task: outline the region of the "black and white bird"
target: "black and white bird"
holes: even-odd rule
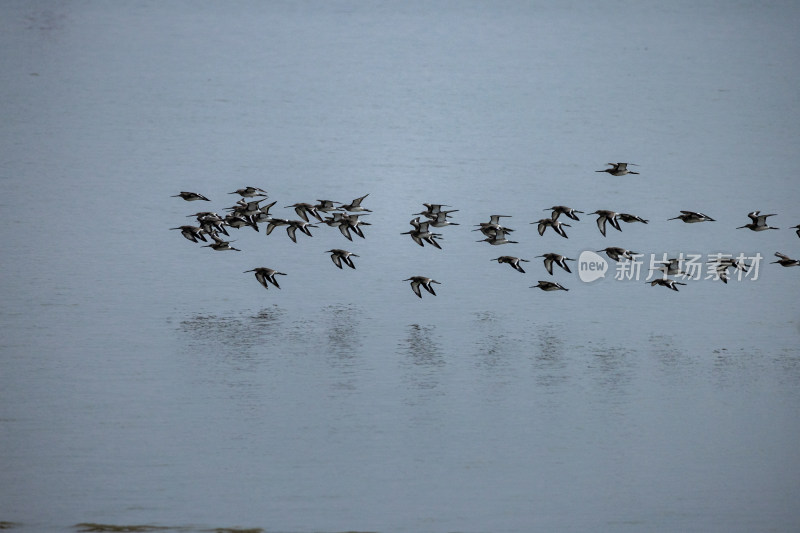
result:
[[[506,263],[516,270],[522,273],[525,273],[525,271],[520,264],[520,262],[529,262],[528,260],[519,258],[514,256],[505,255],[491,260],[496,261],[500,264]]]
[[[599,230],[603,236],[606,236],[606,223],[608,222],[613,227],[619,231],[622,231],[618,221],[619,213],[609,210],[598,210],[588,214],[594,214],[598,215],[596,223]]]
[[[672,279],[666,278],[657,278],[652,281],[648,282],[652,287],[657,285],[666,287],[674,291],[678,291],[677,285],[686,285],[686,283],[678,282]]]
[[[270,268],[264,267],[259,267],[243,272],[245,273],[250,272],[254,272],[257,280],[265,289],[269,289],[269,283],[270,283],[280,290],[280,287],[275,277],[277,275],[286,275],[286,274]]]
[[[614,176],[620,176],[628,174],[640,174],[628,169],[628,165],[635,166],[639,166],[632,163],[619,162],[617,163],[607,163],[610,168],[595,171],[598,172],[605,172],[610,174]]]
[[[777,263],[784,267],[800,266],[800,260],[790,258],[788,256],[778,252],[774,255],[780,259],[776,261],[773,261],[772,264]]]
[[[760,211],[749,212],[747,216],[751,219],[751,223],[746,224],[743,226],[736,228],[739,229],[747,228],[753,231],[759,232],[771,229],[780,229],[775,227],[769,226],[766,219],[771,216],[775,216],[775,214],[760,214]]]
[[[549,281],[540,281],[535,285],[529,288],[539,288],[544,291],[554,291],[561,290],[566,291],[570,290],[558,283]]]
[[[601,252],[605,252],[609,258],[615,261],[619,261],[621,257],[622,258],[629,259],[633,259],[633,255],[639,255],[638,253],[619,247],[608,247],[601,250],[597,250],[597,253]]]
[[[545,211],[552,210],[551,217],[554,220],[558,220],[559,215],[563,214],[572,220],[579,221],[579,219],[576,213],[584,213],[581,211],[579,211],[564,205],[557,205],[550,208],[544,209]]]
[[[228,194],[237,194],[243,197],[251,197],[262,196],[267,199],[268,195],[267,192],[257,187],[248,186],[248,187],[241,188]]]
[[[431,294],[435,296],[436,294],[431,284],[439,284],[441,283],[428,277],[422,276],[413,276],[409,278],[402,281],[411,281],[410,285],[413,291],[418,297],[422,298],[420,287],[424,288],[427,291]]]
[[[331,260],[339,269],[343,269],[342,265],[343,263],[353,269],[356,268],[351,258],[352,257],[359,257],[358,255],[343,249],[333,249],[325,251],[327,253],[331,253]]]
[[[566,261],[574,261],[574,260],[557,253],[547,253],[536,257],[542,257],[544,265],[549,274],[553,276],[553,265],[556,264],[567,272],[572,273]]]
[[[172,197],[180,197],[187,201],[196,201],[201,200],[206,201],[210,201],[208,198],[201,194],[187,191],[183,191],[176,195],[172,195]]]
[[[679,219],[686,223],[696,223],[716,220],[702,213],[691,211],[685,210],[681,210],[681,215],[669,219],[667,220],[672,220]]]

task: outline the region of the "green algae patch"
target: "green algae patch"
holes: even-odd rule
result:
[[[81,523],[74,526],[76,528],[82,533],[99,532],[111,532],[132,533],[158,531],[164,531],[172,528],[158,526],[146,525],[119,525],[90,523]]]
[[[217,528],[210,530],[214,533],[262,533],[265,531],[261,528]]]
[[[262,533],[265,531],[261,528],[215,528],[216,529],[207,530],[214,533]]]

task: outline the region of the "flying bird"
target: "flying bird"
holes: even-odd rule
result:
[[[422,298],[420,287],[422,287],[426,290],[431,294],[435,296],[436,294],[431,284],[435,283],[440,284],[441,283],[428,277],[422,276],[413,276],[402,281],[411,281],[410,285],[413,291],[418,297]]]

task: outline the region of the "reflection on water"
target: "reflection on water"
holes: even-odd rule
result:
[[[361,311],[353,304],[328,305],[322,311],[324,316],[325,330],[327,337],[327,347],[329,351],[335,358],[332,365],[351,366],[355,355],[360,351],[363,341],[360,325]]]
[[[324,326],[324,333],[327,338],[325,358],[329,365],[338,371],[330,387],[335,390],[356,390],[358,381],[358,364],[363,342],[363,334],[361,330],[361,310],[352,304],[328,305],[322,310]]]
[[[534,353],[533,362],[535,373],[535,377],[537,385],[543,386],[547,392],[555,392],[571,377],[567,369],[568,364],[565,355],[563,332],[559,331],[551,324],[545,324],[537,331],[538,351]]]
[[[400,344],[400,349],[407,357],[409,362],[415,366],[424,367],[440,367],[446,364],[443,356],[439,342],[434,339],[434,334],[437,328],[432,325],[423,326],[418,324],[410,324],[406,329],[407,335]]]
[[[222,387],[218,393],[242,400],[251,409],[259,403],[260,392],[264,386],[263,380],[259,379],[259,369],[266,364],[273,362],[273,357],[283,355],[274,351],[285,349],[287,332],[284,327],[284,311],[275,305],[261,310],[253,315],[244,314],[229,316],[211,314],[193,316],[180,322],[178,332],[185,338],[181,343],[184,356],[192,362],[186,366],[191,370],[194,381],[208,387]]]
[[[196,351],[213,353],[238,365],[254,365],[263,359],[254,357],[257,348],[281,340],[286,333],[282,327],[283,311],[274,305],[272,308],[264,309],[252,316],[197,315],[182,321],[178,330],[187,337],[185,344],[187,351]]]
[[[771,354],[764,354],[759,351],[747,350],[743,348],[730,348],[722,347],[713,350],[713,356],[712,375],[717,386],[723,388],[736,387],[746,385],[758,378],[768,365]]]
[[[691,353],[682,347],[676,344],[676,340],[672,334],[654,333],[649,336],[647,344],[650,353],[658,364],[654,369],[660,372],[659,376],[668,378],[674,380],[682,381],[691,374],[698,371],[698,360],[696,354]]]
[[[783,384],[797,384],[800,373],[800,353],[797,349],[782,348],[777,355],[776,364],[779,371],[777,372],[778,380]]]
[[[505,325],[502,320],[497,317],[495,313],[485,311],[476,313],[475,331],[480,335],[475,344],[477,357],[477,366],[496,372],[502,368],[507,368],[510,363],[510,356],[519,355],[519,341]]]
[[[619,406],[626,405],[631,394],[631,385],[633,381],[635,360],[633,352],[624,346],[611,346],[604,344],[598,345],[590,343],[587,364],[587,369],[591,382],[596,386],[594,391],[597,399],[602,404]]]
[[[409,389],[428,391],[429,394],[440,386],[441,378],[440,373],[446,363],[440,344],[436,335],[436,327],[432,325],[422,325],[414,323],[407,326],[405,337],[399,342],[398,349],[399,353],[404,356],[401,367],[405,370],[403,380]],[[413,402],[417,396],[412,394],[408,399]],[[441,390],[436,394],[444,394]]]

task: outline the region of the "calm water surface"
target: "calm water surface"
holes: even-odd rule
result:
[[[192,531],[238,527],[289,532],[798,531],[800,482],[800,337],[799,270],[768,264],[776,250],[800,258],[800,239],[789,227],[800,223],[798,68],[800,8],[789,2],[639,3],[299,2],[116,4],[89,2],[5,2],[0,9],[0,87],[4,119],[0,125],[0,207],[6,225],[0,257],[0,521],[14,522],[18,531],[75,531],[74,524],[154,525]],[[347,240],[324,224],[292,243],[283,231],[230,230],[239,252],[213,252],[170,231],[200,209],[221,212],[237,198],[227,193],[250,184],[268,189],[277,217],[298,218],[286,205],[326,198],[346,202],[367,193],[366,239]],[[576,268],[548,275],[537,256],[554,250],[569,256],[618,245],[646,254],[762,254],[758,280],[690,281],[676,293],[640,280],[580,282]],[[634,213],[650,220],[600,235],[590,214],[571,222],[568,240],[530,225],[557,204]],[[451,204],[455,226],[441,228],[443,250],[418,246],[401,234],[424,202]],[[490,247],[473,228],[492,214],[505,214],[518,244]],[[280,269],[281,289],[264,290],[247,271],[260,265]],[[416,298],[404,279],[420,273],[438,279],[437,294]],[[778,231],[737,230],[755,209],[770,213]],[[338,246],[356,252],[356,269],[336,269],[325,251]],[[596,174],[609,161],[635,161],[640,176]],[[671,220],[682,208],[704,212],[717,222],[691,225]],[[530,259],[524,275],[489,260],[505,253]],[[571,290],[554,294],[528,288],[542,278],[556,280]],[[213,201],[188,203],[170,196],[182,190],[199,191]]]

